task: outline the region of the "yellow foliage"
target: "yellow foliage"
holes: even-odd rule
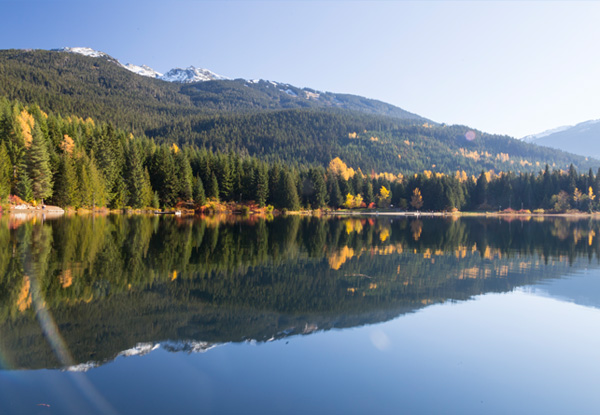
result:
[[[180,150],[179,148],[174,142],[171,147],[171,149],[176,155]]]
[[[345,222],[346,233],[348,234],[348,235],[354,232],[355,232],[359,234],[362,232],[363,226],[360,220],[356,219],[350,219]]]
[[[373,137],[373,135],[370,139],[370,141],[375,142],[379,141],[379,138],[377,137]]]
[[[379,235],[379,238],[381,242],[385,242],[388,238],[390,234],[390,230],[387,228],[383,228]]]
[[[404,144],[408,145],[409,147],[411,144],[409,140],[404,140],[404,142],[403,140]]]
[[[30,291],[30,281],[28,276],[23,276],[23,283],[16,304],[17,308],[21,313],[30,307],[32,303],[32,299]]]
[[[331,269],[336,270],[340,269],[341,265],[354,256],[354,250],[345,245],[340,251],[334,253],[329,257],[328,261]]]
[[[20,127],[23,137],[25,145],[28,149],[30,147],[32,140],[32,131],[35,122],[33,116],[23,109],[19,115],[17,121]]]
[[[390,197],[390,190],[389,190],[384,186],[383,185],[380,189],[379,194],[379,198],[384,201],[389,199]]]
[[[463,148],[461,148],[460,147],[458,155],[459,154],[466,158],[472,159],[476,161],[480,160],[480,154],[476,151],[469,151]]]
[[[63,151],[64,152],[68,154],[72,154],[75,146],[75,144],[72,138],[66,134],[65,133],[63,140],[63,141],[60,146]]]
[[[593,201],[596,197],[596,196],[593,192],[593,190],[591,186],[588,189],[588,196],[591,201]]]
[[[171,274],[171,281],[175,281],[177,278],[177,271],[175,270],[173,270]]]
[[[348,135],[350,139],[356,139],[358,136],[359,135],[355,132],[351,132],[353,133],[349,133]]]
[[[73,278],[72,271],[70,268],[65,270],[60,274],[59,279],[60,283],[63,288],[67,288],[72,285],[73,281]]]
[[[496,160],[499,160],[501,162],[507,162],[509,159],[509,155],[505,153],[500,153],[496,155]]]
[[[432,172],[429,170],[424,170],[424,172],[423,173],[426,179],[431,179],[432,175]]]
[[[342,177],[346,180],[355,176],[355,172],[353,169],[348,167],[339,157],[337,157],[330,161],[328,168],[331,172],[337,175]]]

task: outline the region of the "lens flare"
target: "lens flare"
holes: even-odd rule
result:
[[[468,141],[472,141],[475,140],[476,136],[476,133],[473,131],[471,130],[465,133],[465,137]]]

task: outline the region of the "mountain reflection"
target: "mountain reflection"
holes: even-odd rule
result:
[[[322,218],[294,216],[269,220],[229,216],[202,218],[109,215],[64,217],[48,220],[38,217],[0,217],[0,363],[5,369],[48,368],[77,365],[98,365],[131,350],[144,350],[162,342],[169,351],[203,351],[218,343],[276,339],[321,330],[348,327],[385,321],[435,303],[464,300],[482,293],[512,291],[515,287],[543,282],[598,263],[600,221],[557,218],[509,220],[494,218]]]

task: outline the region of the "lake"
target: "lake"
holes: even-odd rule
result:
[[[13,215],[0,217],[0,414],[309,414],[467,414],[596,413],[600,405],[600,233],[600,220],[560,218],[505,218],[277,217],[270,220],[230,216],[194,217],[109,215],[48,218]]]

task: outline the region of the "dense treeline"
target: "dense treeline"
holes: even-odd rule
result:
[[[600,177],[591,170],[586,174],[579,174],[572,164],[568,171],[545,169],[537,174],[483,171],[478,176],[468,175],[465,170],[458,170],[453,174],[436,173],[430,170],[407,176],[372,171],[366,175],[360,168],[354,170],[338,157],[328,159],[335,153],[331,150],[324,163],[284,163],[280,160],[267,161],[239,152],[215,152],[193,145],[159,144],[147,137],[135,137],[106,123],[97,124],[92,119],[68,118],[45,113],[37,106],[27,106],[0,99],[0,200],[13,193],[28,202],[43,201],[61,206],[122,208],[171,207],[183,202],[198,207],[217,202],[254,202],[260,207],[271,205],[279,209],[365,207],[436,210],[484,210],[504,208],[525,209],[552,209],[556,211],[575,209],[590,211],[598,209],[596,196],[600,190]]]
[[[183,149],[193,145],[217,153],[231,153],[253,156],[270,163],[327,165],[332,158],[339,157],[349,165],[366,172],[377,171],[399,172],[406,175],[419,171],[430,170],[448,174],[460,169],[471,175],[484,170],[527,172],[539,172],[547,162],[554,169],[566,169],[571,163],[581,171],[600,168],[598,161],[526,143],[506,137],[476,132],[465,126],[439,125],[382,102],[349,95],[325,93],[264,81],[253,82],[241,80],[215,81],[185,85],[174,84],[133,74],[107,58],[93,58],[70,53],[43,51],[13,51],[0,51],[0,96],[38,106],[47,113],[76,114],[84,118],[90,117],[98,124],[109,122],[117,129],[152,138],[158,144],[176,144]]]

